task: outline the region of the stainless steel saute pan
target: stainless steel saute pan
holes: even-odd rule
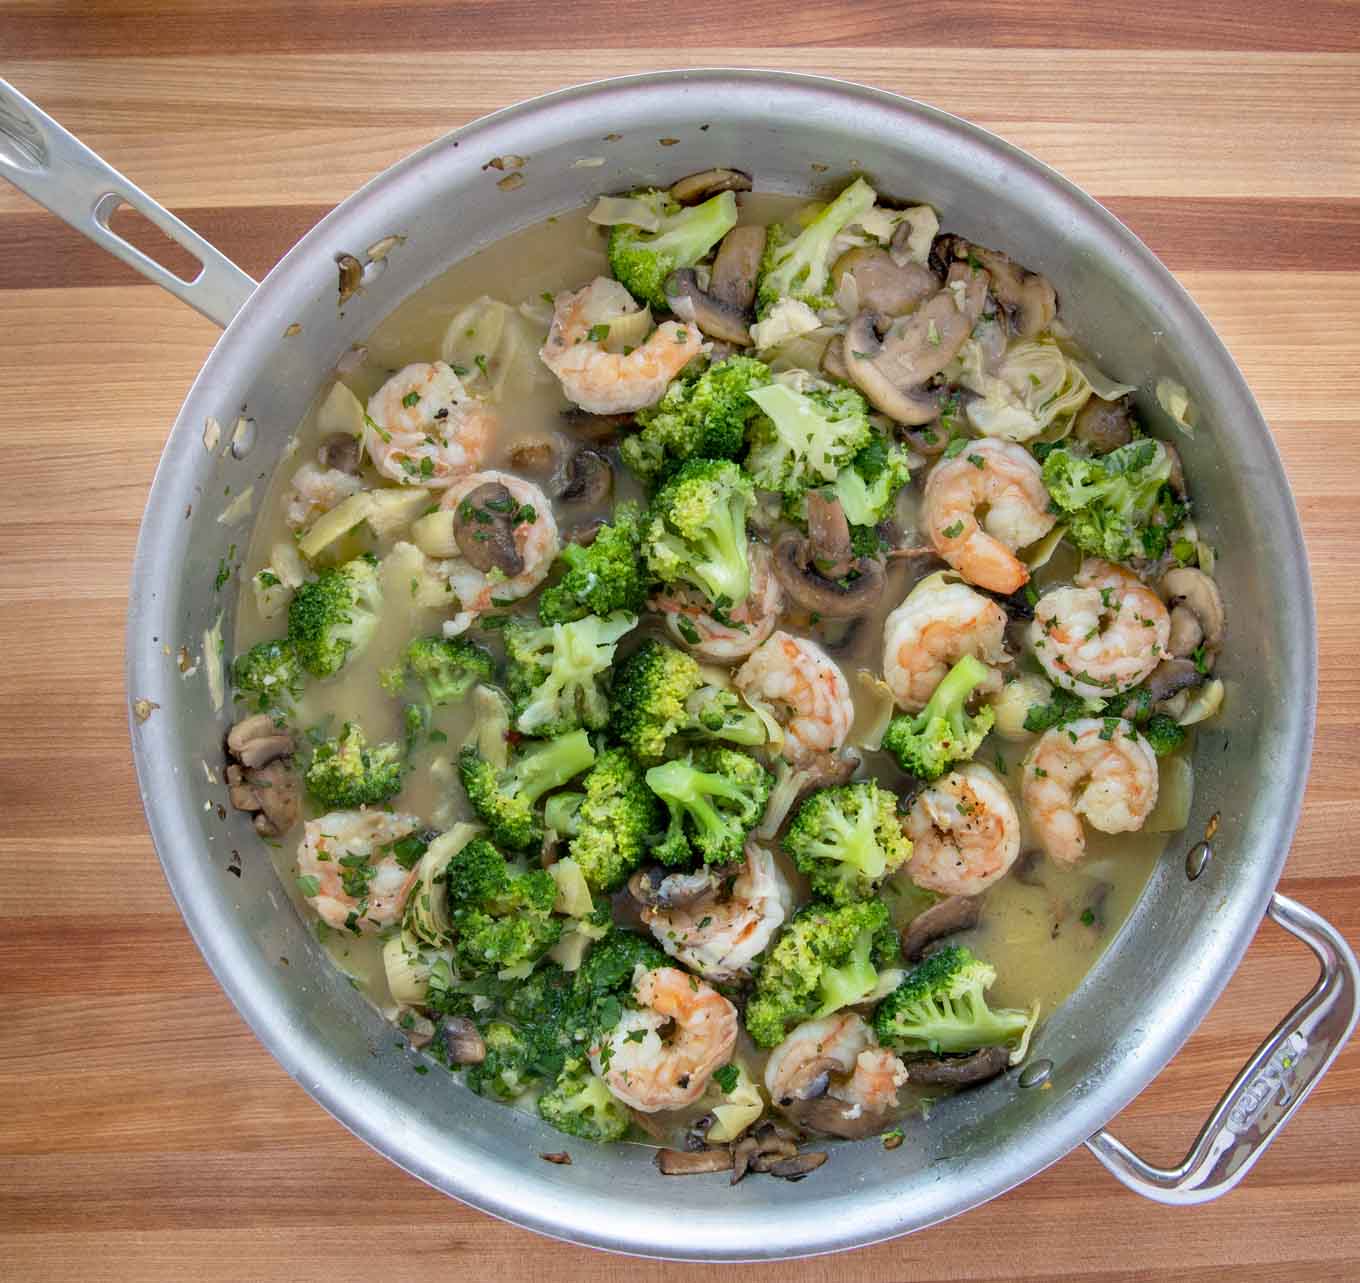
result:
[[[432,144],[379,176],[308,232],[259,286],[8,86],[0,82],[0,173],[106,248],[225,327],[171,430],[148,503],[133,573],[127,639],[133,746],[148,820],[169,882],[200,949],[242,1014],[291,1075],[346,1126],[408,1171],[461,1200],[541,1232],[619,1251],[684,1259],[776,1258],[853,1247],[923,1227],[997,1196],[1084,1142],[1123,1184],[1171,1204],[1211,1200],[1239,1181],[1336,1055],[1357,1019],[1357,964],[1348,946],[1325,920],[1274,892],[1304,794],[1316,698],[1314,621],[1307,565],[1295,510],[1267,428],[1240,374],[1203,316],[1146,247],[1100,206],[1035,160],[983,131],[922,104],[842,82],[784,74],[715,70],[638,76],[574,88],[502,111]],[[485,243],[608,191],[733,163],[754,172],[757,188],[806,194],[861,171],[886,193],[933,203],[949,229],[1004,249],[1057,284],[1067,320],[1113,376],[1149,391],[1159,374],[1185,383],[1204,418],[1195,439],[1176,441],[1197,484],[1197,519],[1225,551],[1219,576],[1235,622],[1220,666],[1231,687],[1224,717],[1199,736],[1195,811],[1185,836],[1173,841],[1131,918],[1076,994],[1042,1026],[1027,1070],[947,1101],[890,1156],[873,1142],[839,1148],[818,1177],[799,1184],[660,1178],[642,1147],[574,1148],[574,1166],[552,1167],[536,1158],[557,1141],[535,1118],[477,1099],[449,1078],[413,1074],[415,1056],[396,1049],[389,1029],[329,962],[287,900],[245,817],[215,810],[223,795],[200,765],[217,763],[229,711],[216,707],[205,671],[186,681],[169,655],[182,643],[198,654],[222,604],[211,586],[219,559],[246,532],[221,521],[224,490],[263,489],[292,429],[345,352],[410,293]],[[1152,1168],[1102,1129],[1167,1063],[1214,1002],[1267,913],[1316,952],[1322,976],[1239,1074],[1180,1167]],[[108,217],[121,200],[141,211],[203,264],[193,280],[178,279],[115,236]],[[363,264],[362,288],[342,302],[336,285],[338,255]],[[227,874],[231,849],[244,853],[240,878]],[[1211,843],[1198,842],[1212,814],[1221,816]]]

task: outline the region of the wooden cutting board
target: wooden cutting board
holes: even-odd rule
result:
[[[1360,596],[1360,9],[1353,3],[988,2],[767,0],[645,8],[588,0],[573,4],[218,0],[172,5],[146,0],[0,0],[0,72],[257,276],[334,202],[411,149],[490,110],[572,81],[681,65],[753,65],[841,75],[921,98],[980,123],[1043,158],[1106,203],[1161,255],[1207,312],[1262,401],[1295,488],[1310,547],[1320,622],[1320,711],[1313,773],[1282,889],[1360,935]],[[170,901],[143,823],[129,757],[122,669],[127,574],[139,517],[165,432],[216,334],[211,325],[94,250],[0,183],[0,664],[0,1278],[20,1280],[283,1280],[373,1277],[701,1280],[715,1271],[628,1261],[542,1240],[438,1196],[360,1144],[306,1097],[254,1040],[211,978]],[[1360,1047],[1347,1051],[1238,1193],[1198,1210],[1167,1210],[1123,1192],[1083,1150],[989,1206],[914,1238],[832,1259],[746,1268],[749,1279],[1354,1279],[1360,1277]],[[1314,978],[1308,955],[1267,925],[1211,1015],[1169,1068],[1113,1125],[1116,1133],[1153,1161],[1175,1162],[1242,1061]]]

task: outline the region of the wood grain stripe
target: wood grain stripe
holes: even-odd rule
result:
[[[1102,201],[1174,270],[1211,270],[1246,264],[1254,271],[1360,271],[1360,200],[1165,198],[1114,196]],[[144,278],[56,218],[37,212],[0,214],[0,240],[10,251],[0,289],[41,289],[146,284]],[[322,203],[258,206],[222,206],[179,208],[172,212],[259,280],[294,243],[332,208]],[[121,211],[113,221],[113,229],[145,249],[147,243]],[[160,260],[182,273],[194,260],[175,246],[173,254]]]
[[[105,0],[94,8],[80,1],[8,0],[0,9],[8,44],[33,57],[86,58],[131,48],[153,56],[287,50],[311,54],[365,50],[512,50],[541,45],[548,24],[558,48],[594,51],[651,45],[659,34],[653,22],[630,19],[613,0],[575,0],[561,22],[552,22],[539,0],[457,0],[453,3],[421,3],[408,0],[293,0],[285,17],[267,0],[199,3],[180,11],[151,0]],[[1096,5],[1079,0],[1055,0],[1040,7],[1026,0],[929,0],[910,5],[887,0],[856,4],[827,4],[820,0],[747,0],[739,12],[744,33],[767,34],[783,46],[955,47],[1352,52],[1357,46],[1354,6],[1343,0],[1311,0],[1305,21],[1289,21],[1273,0],[1194,5],[1168,0],[1114,0]],[[666,9],[664,28],[677,45],[703,46],[732,25],[731,5],[699,2]]]

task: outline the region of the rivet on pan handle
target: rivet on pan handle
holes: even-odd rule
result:
[[[1360,977],[1355,956],[1342,936],[1325,919],[1277,892],[1269,905],[1268,915],[1311,948],[1321,963],[1321,975],[1309,994],[1285,1017],[1234,1080],[1179,1167],[1164,1169],[1149,1164],[1104,1130],[1085,1141],[1096,1158],[1128,1188],[1148,1198],[1175,1206],[1208,1202],[1230,1191],[1247,1173],[1322,1076],[1351,1035],[1360,1012]]]
[[[44,207],[116,257],[225,328],[255,289],[254,280],[186,225],[105,162],[4,80],[0,80],[0,174]],[[201,268],[191,280],[180,278],[111,230],[108,219],[122,202],[139,212],[197,260]]]

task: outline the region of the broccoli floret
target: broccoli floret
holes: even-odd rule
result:
[[[675,270],[696,265],[737,222],[737,202],[732,192],[723,192],[694,207],[682,207],[664,191],[648,190],[635,193],[634,198],[645,203],[660,221],[656,231],[647,231],[630,224],[618,224],[611,229],[607,252],[611,272],[636,298],[662,311],[669,308],[664,288],[667,277]]]
[[[746,836],[760,821],[773,784],[773,775],[749,755],[723,748],[700,748],[686,758],[671,760],[646,772],[647,785],[670,811],[666,834],[653,853],[667,864],[682,864],[697,856],[707,863],[727,863],[742,860]]]
[[[744,602],[750,590],[746,521],[755,501],[753,483],[732,461],[692,459],[685,462],[656,495],[644,534],[643,551],[652,572],[666,583],[687,583],[698,589],[721,611]]]
[[[962,946],[950,946],[937,951],[911,971],[897,988],[881,1002],[874,1015],[873,1026],[880,1040],[898,1051],[956,1054],[994,1045],[1019,1046],[1038,1013],[1010,1009],[990,1010],[984,995],[995,979],[995,969]]]
[[[744,450],[747,425],[759,410],[747,393],[770,382],[769,367],[750,357],[734,356],[695,373],[685,374],[672,382],[658,405],[638,411],[636,418],[642,430],[624,439],[621,448],[622,459],[645,484],[654,485],[688,458],[738,459]]]
[[[813,904],[796,914],[770,950],[757,977],[755,992],[745,1011],[745,1024],[753,1040],[761,1047],[773,1047],[783,1040],[788,1027],[863,1000],[878,984],[878,970],[892,965],[900,955],[900,946],[885,902],[872,898],[836,908]]]
[[[547,869],[536,868],[524,873],[513,870],[490,842],[477,838],[451,857],[445,871],[452,922],[455,930],[454,957],[461,975],[470,976],[536,962],[561,936],[562,920],[551,915],[556,896],[556,883]]]
[[[286,716],[291,713],[302,690],[305,678],[294,647],[287,639],[261,642],[235,658],[232,669],[232,679],[236,700],[247,703],[259,712]]]
[[[507,688],[513,704],[515,729],[525,734],[552,738],[583,726],[592,729],[602,728],[608,720],[608,700],[599,682],[612,663],[618,640],[637,625],[637,616],[619,611],[607,617],[589,616],[571,623],[537,626],[522,617],[513,617],[504,629],[507,658]]]
[[[630,1117],[625,1106],[610,1092],[604,1081],[592,1073],[588,1062],[583,1058],[569,1060],[553,1087],[538,1098],[537,1107],[540,1117],[561,1132],[592,1142],[607,1143],[622,1139],[629,1129]]]
[[[568,542],[557,558],[566,568],[562,578],[542,594],[539,603],[539,618],[544,625],[573,622],[588,615],[607,616],[620,611],[638,615],[645,604],[648,586],[640,555],[641,533],[641,512],[638,504],[622,503],[614,511],[612,523],[603,525],[589,546]]]
[[[329,811],[380,805],[396,795],[402,787],[405,754],[397,743],[382,743],[369,747],[359,724],[346,723],[338,737],[328,739],[317,746],[305,774],[305,781],[308,793]]]
[[[1167,756],[1180,748],[1186,737],[1187,732],[1175,719],[1165,714],[1157,713],[1148,718],[1147,722],[1139,728],[1141,733],[1158,757]]]
[[[838,904],[870,897],[885,878],[908,861],[913,845],[903,832],[895,795],[872,779],[821,790],[807,799],[796,813],[784,837],[782,845],[799,870],[808,876],[813,892]]]
[[[750,450],[745,465],[758,488],[779,492],[789,515],[800,514],[807,489],[832,482],[875,438],[866,401],[856,389],[809,380],[801,390],[786,382],[774,382],[749,394],[763,412],[749,427]]]
[[[459,775],[474,811],[489,828],[493,841],[508,850],[523,851],[542,843],[543,825],[535,810],[535,802],[544,794],[564,785],[594,762],[596,753],[583,729],[534,746],[517,756],[503,770],[485,759],[474,745],[464,746],[459,755]]]
[[[423,684],[429,701],[435,707],[457,702],[479,681],[490,681],[493,671],[493,657],[486,648],[466,638],[445,638],[440,635],[413,639],[405,651],[405,668]]]
[[[617,927],[612,927],[607,936],[592,947],[576,974],[575,985],[578,999],[587,1005],[628,993],[631,989],[635,972],[638,967],[649,970],[672,965],[669,959],[648,937]]]
[[[648,837],[658,828],[661,813],[655,797],[646,784],[641,768],[625,748],[613,748],[602,753],[584,779],[584,796],[574,818],[575,828],[569,851],[592,891],[611,892],[642,862]]]
[[[766,743],[769,731],[760,717],[732,690],[705,682],[698,662],[681,650],[650,638],[620,664],[615,674],[610,704],[610,733],[629,747],[640,761],[650,765],[661,761],[673,736],[682,735],[718,740],[753,747]]]
[[[1172,471],[1171,457],[1159,441],[1143,437],[1099,457],[1085,458],[1064,447],[1052,450],[1043,462],[1041,477],[1067,528],[1067,535],[1083,551],[1117,562],[1159,557],[1165,548],[1168,533],[1183,518],[1186,509],[1175,497],[1168,482]]]
[[[889,442],[883,434],[875,433],[871,439],[837,475],[833,488],[848,522],[853,527],[875,527],[891,514],[898,492],[910,479],[908,452],[900,445]]]
[[[317,578],[298,586],[289,608],[288,637],[304,670],[318,677],[327,677],[337,672],[350,656],[362,652],[376,631],[382,606],[382,593],[378,578],[376,557],[365,555],[339,566],[323,570]]]
[[[757,296],[757,315],[762,318],[780,298],[794,298],[817,310],[833,306],[830,281],[835,239],[839,233],[864,215],[875,203],[876,193],[864,179],[858,179],[845,189],[816,216],[801,233],[793,237],[781,226],[772,227],[767,238]]]
[[[572,837],[580,831],[580,810],[585,798],[585,793],[566,791],[553,794],[545,803],[544,814],[545,826],[561,836]]]
[[[990,705],[983,706],[974,716],[966,712],[965,703],[974,688],[988,676],[988,668],[973,656],[964,656],[951,669],[935,690],[925,708],[919,714],[894,716],[884,734],[881,747],[896,757],[902,769],[925,780],[937,779],[956,763],[971,759],[993,724],[995,715]]]
[[[480,1029],[486,1052],[482,1062],[468,1067],[464,1079],[469,1088],[481,1095],[503,1101],[512,1101],[534,1086],[543,1077],[531,1068],[533,1049],[529,1038],[517,1028],[502,1021],[492,1021]],[[441,1055],[438,1037],[431,1050],[438,1059],[445,1060],[447,1054]]]

